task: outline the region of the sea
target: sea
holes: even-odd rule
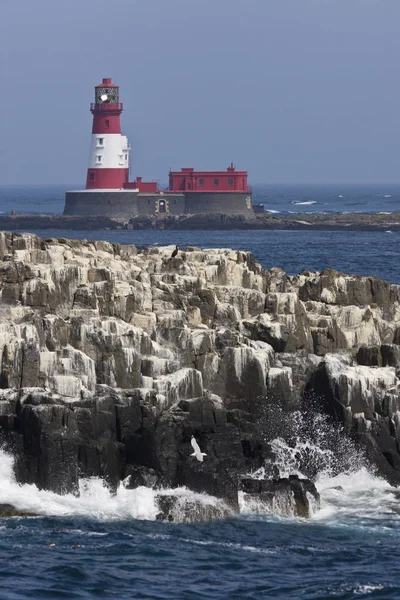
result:
[[[341,450],[333,452],[328,440],[333,425],[321,417],[316,418],[311,431],[298,426],[303,416],[294,413],[289,416],[298,435],[289,447],[279,436],[273,442],[281,475],[301,474],[298,459],[304,451],[318,464],[316,486],[321,495],[321,506],[307,519],[271,514],[260,515],[241,497],[241,514],[223,520],[200,524],[162,523],[156,521],[155,492],[147,489],[127,490],[122,483],[114,495],[100,479],[81,480],[79,495],[59,495],[15,482],[13,471],[14,457],[0,448],[0,503],[10,503],[23,510],[41,513],[40,517],[0,519],[0,600],[83,598],[122,599],[220,600],[303,599],[400,599],[400,490],[392,487],[375,473],[359,449],[339,431]],[[49,231],[31,230],[44,237],[64,237],[106,240],[139,246],[176,244],[180,246],[225,247],[252,251],[264,268],[279,267],[291,274],[330,267],[348,273],[378,276],[400,285],[400,232],[246,231]],[[349,213],[400,213],[400,185],[308,186],[266,185],[253,187],[254,202],[263,204],[270,214]],[[77,186],[0,186],[0,212],[60,214],[63,210],[64,192]],[[187,498],[188,490],[178,489],[170,493]],[[200,501],[209,502],[207,496],[201,496]]]

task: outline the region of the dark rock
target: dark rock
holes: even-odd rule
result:
[[[185,523],[200,523],[220,519],[225,519],[233,514],[231,509],[220,501],[218,502],[212,499],[196,499],[192,496],[178,495],[169,495],[161,494],[156,496],[155,500],[157,507],[160,512],[155,516],[158,521]]]
[[[42,516],[37,513],[34,513],[27,511],[15,508],[12,504],[0,504],[0,518],[17,517],[33,517]]]
[[[383,366],[395,367],[397,370],[400,366],[400,346],[396,344],[385,344],[381,346]]]
[[[356,358],[359,365],[375,366],[382,367],[382,357],[381,348],[377,346],[361,346],[358,351]]]
[[[319,494],[315,486],[310,480],[304,479],[300,479],[296,476],[290,476],[289,478],[273,479],[258,479],[246,478],[241,480],[241,488],[244,493],[245,504],[250,504],[250,511],[260,513],[271,512],[284,515],[301,517],[306,518],[310,517],[314,509],[319,508],[320,500]]]
[[[154,489],[158,488],[162,486],[162,479],[160,475],[153,469],[146,467],[134,465],[128,465],[125,472],[124,486],[128,489],[134,489],[138,487],[143,486],[148,487]]]

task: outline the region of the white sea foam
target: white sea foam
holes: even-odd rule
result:
[[[288,442],[279,436],[270,443],[276,458],[274,465],[282,478],[294,474],[313,478],[321,497],[321,508],[313,510],[312,521],[337,526],[369,528],[384,527],[395,524],[400,527],[400,491],[376,475],[368,466],[362,453],[322,415],[313,415],[310,420],[300,413],[293,413],[289,421],[291,438]],[[129,491],[122,483],[114,495],[101,479],[93,478],[80,480],[79,495],[68,494],[62,495],[39,489],[34,485],[20,485],[15,480],[13,469],[13,457],[0,449],[0,502],[14,505],[17,509],[48,516],[85,516],[101,520],[127,520],[132,519],[155,520],[159,510],[156,500],[157,495],[163,494],[177,498],[174,510],[174,520],[179,521],[192,502],[207,506],[226,508],[221,500],[182,488],[155,491],[144,486]],[[240,493],[239,503],[242,515],[251,515],[257,513],[257,507],[250,506]],[[266,465],[251,476],[261,478],[269,476],[271,465]],[[283,507],[276,507],[279,514]],[[276,420],[282,421],[280,414]],[[290,509],[286,514],[290,516]]]
[[[192,538],[188,538],[178,537],[166,534],[147,534],[147,538],[156,539],[178,541],[192,545],[207,546],[213,546],[236,550],[241,550],[249,552],[259,553],[264,554],[276,554],[276,550],[240,544],[241,543],[222,542],[211,540],[196,540]]]
[[[139,487],[133,490],[129,490],[121,483],[114,495],[100,478],[80,479],[79,491],[78,495],[69,494],[61,495],[45,490],[39,490],[36,485],[21,485],[16,482],[13,470],[14,458],[9,454],[0,449],[0,504],[4,503],[11,504],[19,510],[50,516],[86,516],[102,520],[123,519],[155,520],[160,511],[156,502],[156,496],[162,495],[173,496],[178,499],[174,508],[174,520],[179,521],[185,510],[187,503],[196,502],[205,506],[214,506],[222,510],[226,507],[221,500],[207,495],[193,492],[184,487],[157,491],[144,487]]]
[[[344,435],[340,427],[335,426],[326,416],[316,413],[307,416],[299,412],[294,412],[289,416],[275,415],[275,421],[283,423],[283,428],[290,432],[288,442],[282,437],[275,438],[270,444],[275,457],[274,468],[278,469],[280,478],[292,475],[311,478],[314,482],[321,498],[320,508],[312,507],[312,520],[335,526],[340,525],[365,528],[381,526],[385,520],[385,527],[389,521],[400,527],[400,491],[375,474],[360,449]],[[251,476],[261,479],[270,475],[272,466],[267,464]],[[242,506],[242,512],[254,512],[252,506]]]
[[[398,490],[392,487],[389,483],[373,474],[365,467],[353,472],[342,473],[333,478],[321,473],[315,482],[321,496],[321,510],[314,515],[314,520],[323,520],[336,523],[349,522],[349,520],[363,528],[374,527],[382,521],[399,521],[400,502],[397,495]]]
[[[293,201],[292,204],[297,205],[312,205],[317,203],[317,201],[305,201],[301,202],[297,201]]]
[[[366,594],[371,593],[377,590],[382,590],[386,586],[382,585],[370,585],[366,584],[368,585],[360,585],[353,590],[355,594]]]
[[[271,209],[267,209],[264,211],[272,214],[277,214],[281,211]]]

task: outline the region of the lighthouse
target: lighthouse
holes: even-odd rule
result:
[[[130,148],[127,137],[121,134],[120,116],[123,110],[123,105],[119,100],[119,87],[112,82],[111,78],[104,78],[101,84],[95,86],[95,101],[90,106],[90,110],[93,116],[93,125],[86,185],[86,190],[121,190],[129,180],[129,156]]]
[[[130,147],[127,137],[121,134],[120,117],[124,108],[119,97],[119,87],[113,83],[111,78],[104,78],[101,84],[96,86],[94,102],[90,106],[93,122],[89,161],[85,188],[66,192],[64,215],[112,219],[113,221],[128,224],[133,219],[150,216],[155,218],[174,217],[181,215],[206,214],[229,215],[254,216],[251,197],[252,191],[247,182],[248,176],[247,171],[238,171],[232,162],[225,171],[198,171],[193,168],[183,168],[179,171],[170,171],[168,188],[160,189],[157,180],[144,181],[142,177],[136,177],[134,181],[129,181],[129,159]]]

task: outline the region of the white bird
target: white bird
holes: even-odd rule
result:
[[[203,457],[207,455],[206,453],[202,452],[201,451],[199,446],[194,436],[192,436],[191,439],[191,444],[194,451],[190,456],[194,456],[196,457],[198,461],[203,462]]]

